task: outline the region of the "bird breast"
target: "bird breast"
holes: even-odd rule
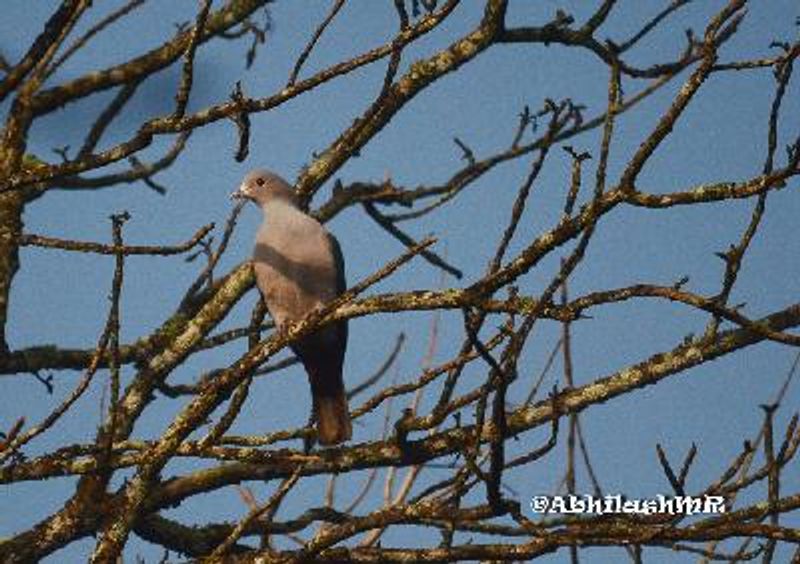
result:
[[[272,316],[278,326],[299,320],[316,308],[333,299],[336,294],[336,268],[334,256],[325,229],[313,218],[290,206],[282,206],[286,209],[265,209],[266,217],[257,237],[254,258],[256,280]]]

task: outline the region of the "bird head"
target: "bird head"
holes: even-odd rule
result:
[[[256,169],[245,176],[238,189],[231,194],[231,198],[236,199],[249,199],[262,206],[277,201],[287,202],[293,205],[297,204],[295,193],[293,189],[283,178],[272,172],[262,169]]]

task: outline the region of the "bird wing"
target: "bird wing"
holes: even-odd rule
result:
[[[338,295],[343,294],[346,288],[345,263],[342,251],[339,243],[335,236],[329,232],[327,232],[327,237],[330,245],[334,260],[334,264],[336,269],[336,294]]]

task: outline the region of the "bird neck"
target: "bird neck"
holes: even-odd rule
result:
[[[266,222],[265,225],[282,230],[292,230],[307,223],[309,217],[300,210],[294,203],[289,201],[276,199],[264,204],[262,208]]]
[[[287,198],[271,198],[269,201],[262,203],[261,207],[265,214],[288,213],[288,214],[297,213],[302,213],[295,201]]]

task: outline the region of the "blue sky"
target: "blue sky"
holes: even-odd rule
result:
[[[247,162],[235,163],[236,133],[231,122],[218,122],[195,133],[177,164],[155,178],[169,190],[163,197],[138,184],[91,192],[54,191],[28,207],[24,219],[27,232],[84,240],[110,240],[109,214],[126,209],[132,214],[124,232],[128,243],[169,244],[187,239],[201,224],[223,223],[232,206],[227,197],[250,168],[267,167],[291,180],[359,114],[380,89],[386,63],[382,62],[336,80],[273,111],[252,117],[253,137]],[[406,187],[442,182],[464,164],[452,137],[460,137],[480,158],[508,147],[524,104],[538,110],[544,98],[571,98],[593,116],[605,109],[608,70],[588,51],[551,46],[499,45],[488,50],[456,74],[443,78],[410,103],[364,150],[334,175],[343,182],[391,180]],[[654,455],[657,441],[677,460],[695,441],[701,449],[690,485],[698,489],[719,474],[761,423],[759,404],[770,402],[797,353],[767,342],[585,412],[581,421],[602,483],[608,491],[643,497],[670,492]],[[688,289],[705,295],[718,291],[724,264],[712,254],[737,241],[750,218],[753,200],[666,210],[618,209],[599,226],[586,257],[569,283],[571,295],[643,282],[667,285],[689,275]],[[775,83],[769,70],[749,73],[720,73],[709,79],[641,176],[640,186],[651,192],[676,191],[711,181],[748,179],[760,173],[765,151],[766,119]],[[29,248],[21,252],[21,269],[14,282],[8,336],[12,348],[52,343],[73,347],[92,347],[104,323],[113,259]],[[372,292],[468,285],[485,271],[530,164],[530,158],[498,167],[441,210],[405,227],[416,238],[433,232],[439,239],[436,250],[466,273],[461,282],[418,260]],[[580,385],[675,346],[687,333],[701,333],[707,317],[680,305],[641,300],[592,310],[592,319],[573,326],[576,383]],[[328,11],[329,2],[278,2],[270,8],[272,27],[252,69],[244,70],[245,42],[206,43],[198,52],[190,111],[225,99],[238,79],[249,96],[264,96],[281,88],[313,29]],[[800,208],[796,180],[767,200],[767,215],[747,257],[730,303],[747,302],[746,313],[754,319],[794,302],[800,277],[797,219]],[[127,262],[122,315],[124,343],[148,333],[171,312],[201,265],[176,258],[134,258]],[[433,314],[364,317],[352,322],[346,372],[351,386],[375,371],[401,331],[408,337],[400,358],[388,377],[403,382],[419,375]],[[99,37],[65,66],[55,82],[119,62],[172,36],[175,23],[193,19],[197,4],[189,0],[150,3]],[[391,2],[349,1],[310,57],[302,77],[385,41],[398,26]],[[234,433],[257,433],[306,422],[308,406],[307,384],[299,369],[257,381]],[[335,218],[329,226],[342,243],[351,285],[403,251],[356,206]],[[789,0],[753,3],[739,33],[721,52],[722,61],[771,55],[769,41],[796,39],[797,4]],[[557,220],[569,181],[569,156],[556,148],[539,179],[508,257]],[[0,487],[0,506],[18,508],[0,515],[0,538],[31,525],[71,494],[70,479]],[[89,123],[114,93],[101,93],[38,121],[31,134],[29,150],[51,160],[53,147],[78,146]],[[78,372],[55,373],[56,393],[50,397],[32,377],[2,378],[0,430],[22,414],[31,422],[41,420],[78,379]],[[686,73],[619,120],[608,169],[611,185],[681,85]],[[631,54],[631,62],[643,64],[679,55],[686,27],[702,33],[704,22],[725,3],[701,0],[686,7]],[[0,51],[10,61],[19,59],[57,2],[12,0],[4,4]],[[142,120],[171,111],[178,70],[172,68],[147,81],[104,144],[124,139]],[[107,376],[104,372],[53,433],[32,443],[30,455],[50,449],[68,436],[70,442],[91,440],[100,417],[98,402]],[[189,523],[241,518],[245,509],[233,487],[190,502],[165,514]],[[405,52],[401,71],[471,29],[481,16],[480,2],[463,2],[444,27]],[[543,25],[560,7],[582,22],[598,2],[510,1],[509,25]],[[530,342],[510,401],[521,401],[558,338],[559,326],[541,323]],[[563,444],[556,455],[509,477],[520,498],[555,489],[561,476]],[[600,31],[600,37],[625,38],[661,9],[664,2],[623,3]],[[174,381],[193,382],[199,373],[232,362],[246,346],[240,343],[196,356],[174,375]],[[260,214],[247,208],[219,273],[248,258]],[[461,315],[442,313],[435,362],[445,361],[461,345]],[[134,436],[151,437],[172,420],[183,400],[162,400],[150,410]],[[798,134],[800,92],[795,80],[785,98],[781,147]],[[286,501],[282,515],[287,518],[309,503],[320,504],[323,482],[313,480]],[[560,256],[554,256],[520,280],[522,292],[547,284]],[[599,150],[599,130],[569,141],[577,149],[593,152],[583,177],[592,180]],[[252,291],[221,329],[245,324],[256,295]],[[356,441],[376,437],[383,413],[355,426]],[[92,538],[53,557],[50,561],[79,561],[94,543]],[[339,480],[342,500],[358,489],[365,476],[357,473]],[[798,407],[796,384],[776,419],[780,427]],[[82,30],[121,3],[97,2]],[[670,552],[649,550],[646,562],[685,562]],[[161,556],[157,549],[136,540],[128,549],[149,559]],[[541,444],[547,432],[538,429],[521,437],[521,448]],[[387,536],[386,544],[416,541],[415,534],[400,530]],[[168,144],[165,138],[144,153],[155,159]],[[332,181],[315,196],[315,207],[327,200]],[[273,485],[254,484],[259,499],[266,499]],[[626,96],[637,92],[644,83],[623,82]],[[796,475],[785,483],[787,493],[800,487]],[[476,364],[466,375],[481,378],[485,368]],[[597,563],[611,557],[611,551],[597,551]],[[585,472],[579,472],[579,483],[589,491]]]

